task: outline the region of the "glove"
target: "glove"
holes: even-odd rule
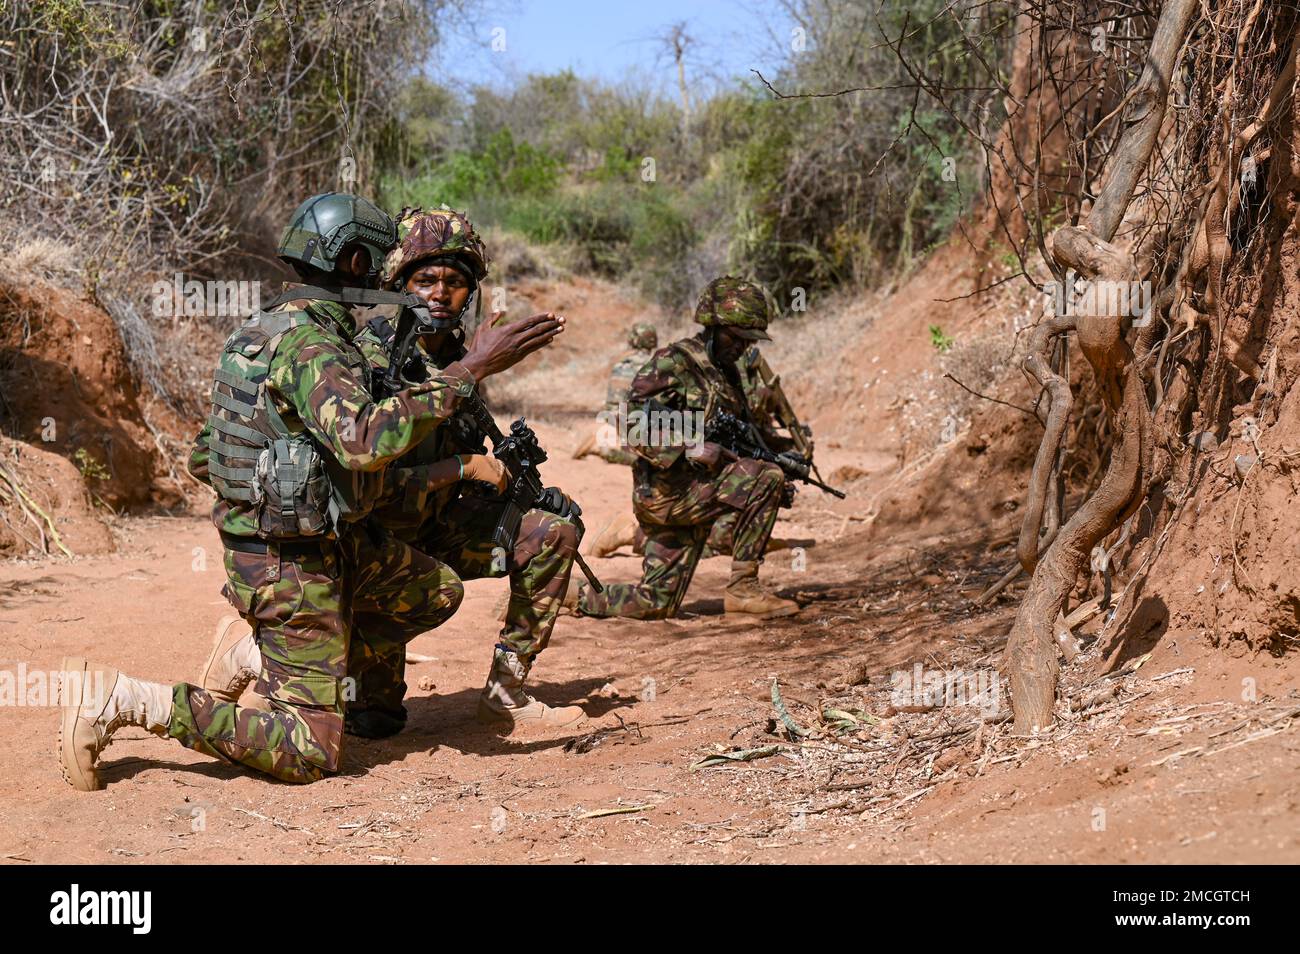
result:
[[[783,485],[779,508],[792,508],[797,491],[796,485],[790,481],[786,481]]]
[[[467,455],[457,455],[461,465],[461,479],[481,481],[494,486],[498,492],[503,492],[507,489],[508,481],[508,475],[503,464],[494,457],[481,454],[471,454]]]

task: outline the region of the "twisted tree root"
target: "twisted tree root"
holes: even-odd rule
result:
[[[1081,348],[1093,367],[1117,442],[1099,488],[1067,521],[1041,559],[1036,559],[1038,524],[1029,527],[1028,517],[1043,512],[1050,461],[1054,461],[1073,400],[1067,381],[1046,367],[1044,345],[1069,329],[1068,318],[1056,318],[1037,329],[1025,367],[1052,395],[1051,414],[1063,432],[1056,435],[1049,425],[1035,461],[1027,519],[1018,544],[1021,563],[1034,571],[1008,640],[1006,656],[1016,731],[1026,735],[1052,724],[1058,668],[1054,624],[1093,548],[1142,500],[1153,454],[1151,417],[1141,374],[1125,336],[1122,317],[1111,314],[1080,316],[1074,320]],[[1147,166],[1163,122],[1172,72],[1199,4],[1198,0],[1169,0],[1163,5],[1144,71],[1129,96],[1124,113],[1125,128],[1087,222],[1088,229],[1067,227],[1053,235],[1052,257],[1065,268],[1075,268],[1084,278],[1128,281],[1137,273],[1131,257],[1110,244]]]

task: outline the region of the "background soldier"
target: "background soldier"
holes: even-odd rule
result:
[[[354,614],[380,611],[393,601],[411,599],[422,629],[446,617],[446,594],[438,588],[438,562],[361,523],[380,489],[374,473],[420,441],[470,393],[478,379],[504,369],[550,341],[563,325],[550,318],[478,335],[464,359],[382,401],[368,391],[365,359],[354,343],[358,306],[395,303],[398,297],[372,287],[397,234],[393,220],[371,203],[353,195],[329,193],[309,198],[296,212],[277,250],[308,285],[288,291],[244,323],[227,342],[214,378],[212,414],[196,442],[189,469],[218,493],[213,518],[222,535],[228,581],[223,592],[254,629],[253,651],[213,648],[231,667],[236,684],[256,664],[259,690],[270,709],[248,708],[199,686],[151,684],[77,658],[64,659],[59,748],[64,777],[83,791],[100,787],[95,763],[117,727],[135,724],[193,749],[294,782],[313,781],[340,768],[346,669]]]
[[[775,452],[796,451],[811,461],[813,448],[811,430],[797,420],[778,378],[772,373],[757,345],[748,348],[736,362],[736,368],[751,416],[766,445]],[[593,539],[588,552],[595,557],[609,557],[623,546],[630,546],[635,554],[644,555],[645,536],[631,508],[608,522]],[[701,558],[730,554],[737,513],[733,511],[720,517],[711,527]],[[787,539],[771,536],[766,549],[767,553],[793,547],[811,548],[816,540],[805,538]],[[635,460],[634,455],[624,451],[630,462]],[[622,400],[626,401],[626,387]]]
[[[630,465],[635,462],[635,455],[608,439],[608,423],[616,420],[621,410],[625,412],[628,394],[632,381],[658,346],[658,335],[653,325],[647,322],[636,322],[629,328],[628,343],[633,350],[616,362],[611,371],[604,410],[605,423],[596,425],[579,444],[572,455],[574,459],[582,459],[593,452],[609,463]]]
[[[764,593],[758,583],[758,572],[782,499],[788,492],[785,477],[779,466],[747,458],[730,460],[721,446],[707,441],[689,446],[681,434],[656,446],[635,445],[633,510],[645,538],[642,582],[607,586],[602,594],[583,587],[576,591],[576,607],[583,615],[655,619],[676,615],[715,520],[734,514],[731,536],[732,572],[724,597],[725,612],[776,617],[798,612],[796,603]],[[751,283],[728,276],[711,281],[701,296],[694,317],[704,331],[659,350],[633,380],[628,404],[647,412],[701,413],[706,422],[719,410],[749,420],[749,411],[735,362],[754,341],[766,340],[771,307],[762,289]]]

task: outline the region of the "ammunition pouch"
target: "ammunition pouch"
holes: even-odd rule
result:
[[[255,470],[252,499],[259,535],[266,538],[286,538],[319,536],[331,531],[337,518],[337,508],[332,499],[330,482],[320,453],[309,439],[299,438],[273,440],[259,453]]]

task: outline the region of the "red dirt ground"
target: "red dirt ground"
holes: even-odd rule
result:
[[[1060,726],[1042,739],[1014,739],[1002,713],[982,722],[972,706],[900,707],[890,694],[891,674],[923,667],[973,672],[996,666],[1015,603],[1010,597],[981,612],[969,600],[1011,563],[1007,522],[919,520],[883,531],[861,517],[866,501],[881,500],[896,468],[882,425],[869,447],[823,445],[822,471],[864,470],[844,503],[805,490],[777,533],[819,539],[805,554],[772,553],[764,576],[805,606],[797,617],[759,625],[721,615],[726,559],[705,561],[679,620],[649,623],[562,618],[534,674],[534,690],[545,702],[580,701],[591,723],[562,738],[500,738],[473,722],[475,699],[489,660],[502,581],[471,581],[462,611],[446,627],[413,641],[412,652],[434,659],[410,666],[409,729],[385,742],[349,741],[342,775],[304,788],[270,782],[151,737],[123,735],[105,754],[106,790],[84,795],[64,785],[53,754],[58,713],[47,705],[0,707],[0,858],[10,863],[43,862],[905,862],[1300,862],[1297,657],[1224,653],[1175,622],[1152,643],[1131,647],[1125,672],[1107,679],[1098,666],[1097,617],[1082,627],[1087,651],[1065,673],[1066,699],[1098,698],[1093,708],[1063,707]],[[227,607],[218,591],[222,578],[216,533],[202,516],[128,518],[114,522],[115,554],[0,565],[0,673],[52,669],[65,653],[79,653],[161,682],[192,678]],[[543,472],[583,502],[592,534],[627,505],[630,473],[597,460],[570,461],[564,451],[604,388],[596,369],[614,350],[634,307],[603,286],[578,281],[564,292],[572,325],[559,346],[502,388],[502,400],[533,415],[553,455]],[[776,677],[793,721],[813,733],[796,742],[779,730],[770,690]],[[691,771],[707,754],[777,746],[766,758]],[[631,579],[639,564],[620,555],[593,563],[603,579]],[[838,730],[818,715],[829,708],[857,712],[858,727]],[[558,394],[554,376],[565,368],[580,376],[578,387]],[[527,295],[540,302],[557,290],[537,283]]]

